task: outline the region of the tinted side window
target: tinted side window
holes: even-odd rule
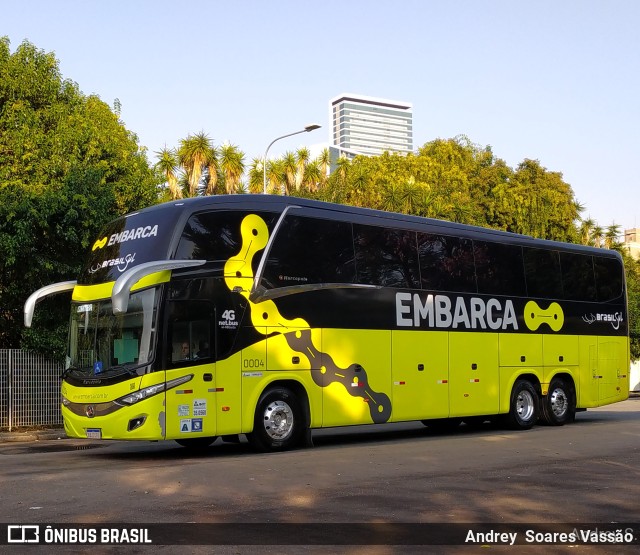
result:
[[[476,292],[475,274],[472,241],[467,239],[426,233],[418,233],[417,235],[422,288],[428,290],[443,291]]]
[[[226,260],[239,253],[242,243],[240,227],[242,221],[249,212],[231,211],[212,211],[192,215],[187,222],[179,242],[175,255],[175,259],[202,259],[210,261],[219,260]],[[271,213],[254,212],[263,218],[271,231],[277,220],[277,214]]]
[[[603,302],[611,301],[620,297],[623,292],[623,270],[622,265],[618,259],[595,256],[594,259],[594,265],[597,295],[598,301]]]
[[[278,231],[267,261],[263,276],[263,285],[268,288],[272,288],[321,283],[355,283],[355,266],[351,223],[291,215],[287,215]]]
[[[505,295],[524,296],[526,292],[522,248],[518,246],[480,241],[474,241],[474,252],[479,293]]]
[[[390,287],[419,288],[419,275],[418,258],[415,232],[403,230],[382,228],[382,227],[354,224],[353,228],[357,277],[357,283]]]
[[[560,260],[562,272],[563,289],[565,294],[565,298],[569,300],[588,301],[596,301],[596,290],[592,256],[579,254],[567,253],[560,253]]]
[[[559,254],[557,251],[542,249],[525,247],[523,250],[527,291],[529,296],[535,297],[563,299],[562,279]]]

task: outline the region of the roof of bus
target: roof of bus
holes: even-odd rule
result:
[[[559,249],[616,257],[621,258],[620,254],[613,250],[540,239],[505,231],[424,217],[351,206],[297,197],[265,194],[236,194],[197,197],[167,202],[142,209],[127,215],[125,217],[142,212],[165,211],[179,210],[184,213],[184,219],[193,213],[209,209],[240,209],[282,212],[288,206],[296,206],[303,209],[328,211],[326,216],[349,220],[356,223],[371,224],[373,219],[383,219],[388,226],[392,221],[394,226],[415,229],[428,224],[430,232],[465,236],[480,239]]]

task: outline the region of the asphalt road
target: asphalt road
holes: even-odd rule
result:
[[[278,523],[321,523],[330,533],[329,523],[459,523],[522,524],[587,523],[640,523],[640,398],[578,414],[576,423],[562,427],[539,426],[521,433],[488,426],[473,430],[463,427],[455,433],[436,434],[417,423],[314,431],[314,448],[274,454],[255,454],[246,443],[230,444],[219,441],[201,453],[192,453],[172,442],[132,443],[60,440],[0,444],[0,522],[5,523],[262,523],[273,524],[276,535]],[[340,551],[358,553],[396,552],[391,547],[354,546]],[[215,552],[262,553],[266,550],[243,546]],[[252,543],[251,533],[260,533],[259,526],[246,528],[246,543]],[[586,551],[621,552],[620,547],[610,550],[594,545]],[[301,552],[299,545],[289,552]]]

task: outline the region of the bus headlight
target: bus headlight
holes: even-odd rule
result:
[[[129,394],[114,401],[114,403],[123,406],[131,406],[143,400],[178,386],[189,381],[193,378],[193,374],[174,379],[167,382],[147,387],[133,393]]]

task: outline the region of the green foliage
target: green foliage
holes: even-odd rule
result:
[[[625,263],[628,300],[628,311],[630,339],[630,352],[632,361],[640,359],[640,261],[632,259],[627,253],[622,253]]]
[[[405,155],[386,153],[376,158],[359,156],[350,162],[343,157],[329,179],[326,187],[318,193],[319,199],[461,222],[564,241],[576,241],[575,223],[579,216],[580,208],[569,185],[563,181],[560,173],[547,171],[537,161],[525,160],[515,171],[493,155],[490,147],[478,147],[463,136],[447,140],[438,139],[424,145],[416,154]]]
[[[136,136],[125,129],[115,113],[96,96],[83,96],[76,84],[61,77],[55,55],[41,51],[25,40],[12,55],[8,38],[0,39],[0,347],[31,347],[50,354],[63,352],[68,314],[68,298],[45,300],[37,311],[33,330],[22,331],[22,307],[29,294],[44,284],[76,278],[90,244],[104,224],[116,216],[157,202],[157,179],[149,167],[144,151],[138,147]]]

